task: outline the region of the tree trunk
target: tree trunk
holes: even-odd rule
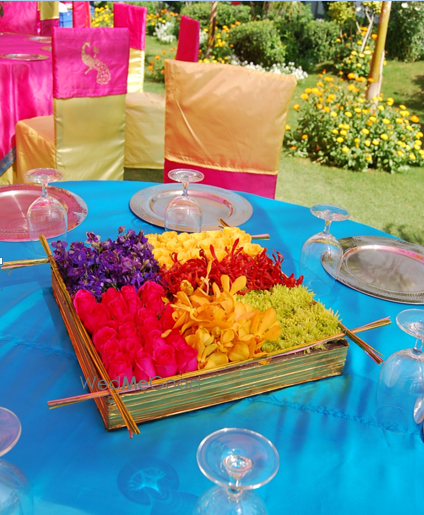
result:
[[[383,1],[381,10],[376,43],[370,66],[369,79],[372,79],[368,87],[366,94],[366,99],[371,100],[375,97],[379,96],[381,89],[383,70],[383,66],[385,51],[385,45],[390,14],[391,6],[392,1]]]
[[[251,10],[252,16],[252,21],[255,21],[256,20],[256,16],[255,5],[254,1],[250,1]]]
[[[217,13],[218,1],[213,1],[212,4],[211,8],[211,12],[209,22],[209,28],[206,53],[206,57],[207,59],[210,55],[211,50],[214,44],[216,19]]]

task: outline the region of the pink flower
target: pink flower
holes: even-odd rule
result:
[[[174,310],[171,304],[167,304],[160,319],[160,324],[161,322],[162,329],[165,333],[166,330],[172,329],[175,323],[174,318],[173,320],[172,314]]]
[[[157,374],[153,362],[152,356],[144,351],[139,351],[136,357],[134,370],[137,383],[142,380],[146,380],[149,381],[149,379],[154,377],[158,375]]]
[[[73,301],[74,306],[78,315],[89,333],[93,334],[99,326],[103,325],[106,322],[112,318],[106,306],[103,305],[97,302],[94,296],[89,292],[85,290],[79,290],[75,295]]]
[[[153,355],[154,349],[160,346],[167,345],[167,342],[161,337],[162,331],[157,329],[152,329],[145,335],[144,346],[145,351]]]
[[[178,373],[181,374],[188,372],[194,371],[198,369],[198,351],[187,344],[183,346],[179,346],[176,350],[176,359],[178,367]]]
[[[98,324],[96,328],[96,332],[105,327],[108,327],[113,329],[116,331],[118,331],[118,322],[114,320],[111,319],[99,324]]]
[[[101,358],[105,366],[106,370],[108,370],[111,363],[117,353],[120,352],[120,346],[118,340],[113,339],[109,339],[103,346],[102,351]]]
[[[165,305],[162,299],[165,295],[165,291],[163,287],[156,283],[152,281],[148,281],[139,288],[138,294],[141,295],[141,299],[143,306],[153,311],[159,315],[164,309]]]
[[[163,344],[165,345],[160,345],[155,348],[152,355],[155,368],[157,372],[160,377],[165,378],[175,375],[177,372],[177,368],[178,368],[174,349],[171,345]]]
[[[138,296],[134,286],[126,285],[121,288],[121,293],[124,300],[127,306],[128,310],[131,315],[135,316],[140,308],[142,308],[142,304],[140,299]]]
[[[136,358],[137,353],[141,350],[142,350],[142,347],[138,339],[132,338],[127,338],[120,340],[119,344],[121,351],[126,354],[129,358],[131,363],[134,363]]]
[[[112,339],[116,341],[118,335],[116,331],[110,327],[104,326],[96,331],[93,337],[93,342],[98,353],[101,354],[105,343]]]
[[[125,354],[119,351],[113,358],[110,363],[108,371],[111,380],[118,380],[119,384],[122,385],[124,378],[127,377],[128,381],[131,382],[133,375],[133,371],[129,357]]]

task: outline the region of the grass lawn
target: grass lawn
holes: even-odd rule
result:
[[[391,174],[374,170],[363,173],[317,165],[306,159],[289,157],[282,151],[276,198],[280,200],[307,206],[322,202],[338,204],[348,209],[351,214],[351,219],[370,225],[407,240],[424,245],[424,168],[413,168],[402,174]],[[419,116],[424,124],[424,62],[408,63],[388,61],[384,69],[383,86],[382,90],[386,97],[393,96],[396,105],[405,104],[410,112]],[[155,38],[147,36],[146,41],[146,65],[164,49],[169,49],[174,45],[160,44]],[[156,171],[141,174],[134,170],[126,170],[125,178],[129,180],[144,180],[161,182],[163,173]],[[300,103],[300,95],[306,87],[313,87],[318,80],[318,70],[297,85],[292,104]],[[145,83],[145,92],[165,93],[164,85],[151,80],[146,66]],[[288,123],[293,126],[296,124],[296,111],[290,109]]]

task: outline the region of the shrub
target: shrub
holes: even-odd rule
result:
[[[317,162],[364,172],[370,167],[393,172],[406,170],[409,165],[424,165],[422,142],[423,135],[418,117],[409,113],[405,106],[393,107],[394,99],[388,98],[383,104],[383,95],[374,99],[378,106],[365,100],[364,88],[367,80],[363,77],[356,77],[354,82],[347,84],[324,75],[314,88],[307,88],[301,96],[303,103],[302,107],[295,105],[294,109],[300,109],[300,118],[296,132],[287,134],[285,144],[295,156],[309,156]]]
[[[236,21],[243,23],[250,21],[251,17],[251,11],[249,6],[243,5],[234,6],[227,2],[218,2],[217,15],[216,21],[218,28],[222,28],[224,25],[229,26],[234,25]],[[193,4],[182,8],[181,13],[199,21],[202,29],[204,28],[208,28],[211,11],[211,2],[193,2]]]
[[[94,17],[91,18],[91,27],[113,27],[113,12],[108,5],[103,6],[95,7],[94,13]]]
[[[421,58],[424,53],[424,5],[420,2],[415,1],[411,2],[392,2],[391,13],[386,43],[386,47],[389,57],[405,61],[413,62]]]
[[[175,59],[175,48],[171,48],[169,51],[163,50],[161,55],[156,55],[155,58],[150,61],[148,67],[149,72],[152,79],[157,82],[164,82],[165,78],[165,70],[164,72],[165,64],[165,59]]]
[[[211,62],[228,63],[232,53],[232,49],[229,44],[230,30],[226,25],[220,30],[218,29],[215,33],[214,45],[211,50],[209,58],[205,58],[207,45],[207,29],[203,29],[201,33],[199,55],[199,62]]]
[[[270,67],[274,64],[283,63],[285,56],[285,48],[281,43],[281,41],[273,22],[268,20],[251,22],[239,25],[231,29],[229,40],[233,48],[235,56],[242,61],[246,61],[250,63],[262,65],[266,68]]]
[[[286,16],[281,16],[274,21],[282,42],[286,48],[286,59],[306,66],[320,62],[333,60],[335,53],[334,41],[339,35],[339,25],[335,22],[329,21],[314,20],[309,5],[305,5],[300,13],[290,17]]]
[[[163,8],[159,13],[147,15],[147,22],[146,31],[148,35],[156,35],[157,27],[166,24],[166,28],[162,27],[159,27],[159,32],[160,34],[165,32],[169,35],[173,34],[178,33],[179,23],[180,18],[178,14],[167,10]]]
[[[355,36],[345,39],[337,38],[335,42],[339,53],[337,53],[335,61],[335,68],[340,71],[346,76],[351,73],[361,76],[368,76],[373,52],[375,47],[376,34],[372,34],[366,42],[365,39],[367,32],[367,27],[362,27],[360,32],[358,32]]]
[[[158,7],[159,3],[154,1],[128,1],[124,2],[133,5],[142,6],[147,8],[147,13],[150,14],[155,14],[158,9]],[[113,12],[113,6],[114,2],[112,1],[95,1],[94,4],[95,7],[103,7],[108,6],[111,12]]]

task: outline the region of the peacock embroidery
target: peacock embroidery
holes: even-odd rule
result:
[[[96,82],[99,84],[106,84],[111,80],[111,75],[109,70],[106,64],[101,61],[96,56],[99,51],[98,47],[93,46],[93,56],[86,53],[86,47],[90,47],[90,42],[85,42],[82,47],[81,53],[81,57],[84,64],[89,67],[85,72],[86,74],[93,69],[97,70],[97,75]]]

